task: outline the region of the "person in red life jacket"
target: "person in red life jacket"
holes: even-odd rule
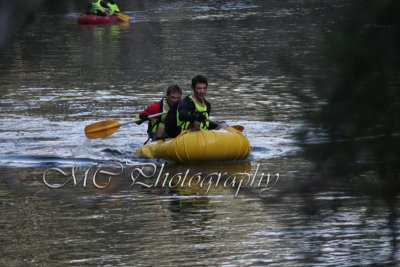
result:
[[[150,138],[145,142],[147,143],[150,139],[153,140],[161,139],[166,137],[165,128],[165,123],[167,114],[154,118],[148,119],[148,116],[159,113],[164,112],[168,112],[172,106],[173,107],[175,103],[181,101],[182,92],[181,88],[177,85],[172,85],[167,88],[166,95],[159,102],[155,102],[150,105],[143,111],[138,114],[138,117],[142,120],[137,124],[141,124],[144,120],[149,120],[147,132]]]

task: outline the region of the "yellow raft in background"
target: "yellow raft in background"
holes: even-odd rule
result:
[[[184,163],[206,162],[221,161],[238,160],[246,158],[250,153],[250,143],[246,137],[240,132],[245,128],[242,126],[231,126],[224,130],[215,130],[185,131],[175,138],[151,142],[141,147],[134,155],[143,155],[152,159],[156,158],[169,160]]]

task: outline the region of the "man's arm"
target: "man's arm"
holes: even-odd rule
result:
[[[141,119],[141,121],[139,122],[136,123],[139,124],[140,124],[147,120],[148,120],[148,116],[161,112],[158,110],[160,110],[159,103],[157,102],[155,102],[149,106],[143,111],[139,113],[136,117]]]
[[[144,111],[140,112],[139,115],[143,114],[144,113],[150,116],[151,115],[155,114],[160,112],[160,107],[158,106],[160,106],[159,102],[155,102],[153,103],[147,107]]]
[[[184,100],[178,105],[179,119],[181,121],[187,121],[192,122],[196,120],[197,116],[197,114],[195,113],[189,114],[189,112],[194,110],[194,106],[193,102]]]

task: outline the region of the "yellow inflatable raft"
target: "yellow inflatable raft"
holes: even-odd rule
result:
[[[185,131],[175,138],[151,142],[141,147],[134,155],[143,155],[151,159],[156,158],[164,159],[184,163],[221,161],[238,160],[246,158],[250,152],[250,144],[248,140],[241,132],[244,129],[243,126],[231,126],[224,130],[216,130]]]

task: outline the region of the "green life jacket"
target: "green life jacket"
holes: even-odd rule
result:
[[[163,115],[158,117],[149,119],[148,128],[147,133],[148,133],[150,137],[155,134],[155,133],[157,129],[160,125],[165,125],[167,114],[163,114]],[[166,112],[165,108],[165,104],[167,104],[167,102],[165,97],[163,97],[159,102],[160,107],[159,108],[159,112]]]
[[[121,12],[120,11],[118,7],[117,4],[113,3],[115,4],[108,3],[108,5],[110,10],[109,13],[108,11],[109,15],[114,15],[116,11],[117,12]]]
[[[102,11],[100,12],[106,13],[106,9],[105,8],[101,6],[101,0],[96,1],[98,2],[93,2],[92,5],[92,12],[93,14],[97,14],[97,11]]]
[[[208,106],[205,100],[204,102],[204,106],[199,105],[192,96],[187,97],[192,101],[195,107],[195,109],[191,111],[189,111],[189,114],[195,113],[195,112],[199,113],[203,113],[207,119],[207,120],[201,123],[200,126],[201,129],[208,130],[209,128],[209,120],[208,122],[209,116],[209,104]],[[177,125],[181,130],[181,132],[187,129],[190,124],[190,122],[188,121],[180,121],[179,118],[179,108],[177,111],[176,117],[177,115]]]

